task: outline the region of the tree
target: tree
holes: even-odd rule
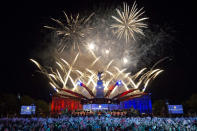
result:
[[[197,94],[191,94],[193,95],[189,98],[190,99],[186,101],[185,104],[187,106],[187,110],[188,108],[190,112],[196,112],[197,114]]]
[[[31,96],[24,95],[23,97],[22,95],[21,101],[21,105],[28,105],[35,104],[35,100],[30,97]]]
[[[13,114],[17,113],[17,108],[18,110],[17,103],[17,97],[15,95],[11,94],[3,94],[1,98],[0,105],[1,110],[0,110],[2,114],[5,114],[3,115],[8,114]]]
[[[35,103],[37,109],[36,109],[38,113],[44,114],[48,114],[49,112],[49,104],[42,100],[37,100]]]
[[[159,114],[164,113],[165,109],[165,101],[163,100],[155,100],[152,106],[153,110],[153,113],[157,115],[161,115]]]

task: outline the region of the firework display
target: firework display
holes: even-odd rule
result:
[[[144,35],[143,30],[140,28],[147,28],[147,26],[143,21],[149,18],[138,18],[145,12],[141,12],[143,8],[142,7],[139,11],[137,8],[137,5],[135,1],[133,5],[131,9],[131,11],[127,3],[123,3],[123,12],[122,12],[118,9],[116,9],[117,13],[120,18],[116,17],[117,16],[112,16],[113,19],[117,22],[116,24],[112,24],[111,27],[116,29],[115,33],[119,39],[122,37],[124,37],[126,39],[126,43],[127,43],[131,36],[135,41],[135,38],[134,33],[138,33],[142,35]]]
[[[90,99],[96,96],[96,89],[98,78],[97,74],[99,70],[95,70],[93,66],[100,62],[97,56],[96,58],[95,54],[92,55],[93,61],[88,64],[90,66],[83,70],[79,70],[76,65],[77,61],[82,55],[78,52],[75,57],[71,63],[67,62],[66,60],[61,58],[56,61],[57,67],[56,65],[56,69],[50,68],[49,69],[42,67],[39,63],[32,59],[30,60],[39,68],[40,72],[47,76],[49,80],[49,84],[56,90],[58,94],[63,95],[65,95],[70,98],[76,97],[74,98],[78,99]],[[113,60],[112,60],[102,69],[102,73],[101,78],[103,80],[104,90],[105,97],[108,98],[118,99],[124,96],[125,98],[133,96],[139,96],[144,94],[144,92],[151,80],[153,80],[164,70],[158,69],[152,69],[147,71],[146,72],[147,68],[144,68],[138,72],[136,74],[132,75],[128,72],[126,72],[126,69],[120,69],[117,67],[113,65]]]
[[[66,25],[59,20],[52,18],[51,19],[57,23],[60,27],[60,28],[53,27],[49,26],[43,26],[46,28],[51,29],[55,31],[56,31],[57,35],[61,36],[61,40],[59,44],[58,50],[61,52],[63,51],[66,46],[70,46],[70,44],[74,46],[73,48],[75,49],[75,48],[79,49],[79,43],[83,43],[83,39],[92,28],[84,28],[85,24],[90,20],[90,18],[95,14],[93,13],[89,16],[86,18],[78,18],[80,17],[78,13],[76,17],[74,17],[71,15],[69,19],[68,15],[64,12],[63,12],[65,16],[66,20]]]
[[[142,28],[146,28],[148,26],[143,21],[149,18],[140,18],[143,13],[142,8],[138,11],[135,1],[131,9],[126,3],[123,3],[123,13],[119,9],[115,9],[120,19],[114,15],[110,17],[118,23],[114,24],[103,24],[91,27],[90,25],[86,25],[95,13],[93,13],[87,17],[79,18],[79,14],[74,18],[71,14],[70,19],[64,11],[64,13],[66,20],[66,24],[65,24],[59,20],[51,18],[61,27],[56,28],[52,26],[43,26],[53,30],[61,37],[59,45],[57,49],[60,57],[57,58],[55,66],[49,67],[40,65],[36,60],[30,59],[38,68],[40,72],[48,78],[50,84],[55,90],[58,95],[64,97],[71,99],[84,100],[89,100],[101,96],[106,99],[121,101],[132,99],[147,94],[145,91],[150,82],[156,78],[163,70],[159,69],[155,69],[155,66],[163,60],[158,61],[151,69],[144,68],[133,74],[127,70],[134,64],[136,66],[134,58],[133,44],[129,44],[129,47],[125,48],[121,48],[121,44],[127,44],[131,38],[135,40],[135,34],[139,34],[144,35]],[[113,30],[115,30],[115,34],[118,39],[125,38],[126,43],[113,38]],[[97,88],[103,88],[103,94],[99,94]],[[69,50],[65,50],[66,46],[73,47]],[[99,87],[99,82],[101,82]]]

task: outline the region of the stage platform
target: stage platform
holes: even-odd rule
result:
[[[132,99],[127,101],[120,102],[116,101],[110,101],[110,99],[102,98],[95,98],[87,102],[88,101],[81,101],[58,97],[56,96],[52,98],[51,109],[51,113],[54,114],[60,114],[63,110],[67,109],[71,111],[78,110],[94,110],[92,111],[99,110],[127,110],[133,108],[139,111],[139,113],[152,113],[152,109],[151,96],[149,95],[144,95],[144,96],[137,98]],[[90,103],[91,102],[93,103]]]

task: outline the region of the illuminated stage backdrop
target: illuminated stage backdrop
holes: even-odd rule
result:
[[[131,100],[120,102],[120,104],[84,104],[83,107],[84,110],[92,110],[90,109],[95,110],[118,110],[129,109],[133,107],[133,108],[137,110],[141,113],[152,113],[152,108],[151,99],[150,95],[146,95],[144,96],[143,96],[139,98],[135,98]]]
[[[74,110],[81,110],[83,109],[83,105],[79,103],[81,102],[80,101],[66,98],[59,97],[57,96],[53,96],[52,98],[51,109],[51,113],[54,114],[60,114],[61,112],[62,111],[66,109],[71,110],[71,111]]]
[[[66,98],[63,98],[55,96],[52,98],[51,109],[51,113],[54,114],[58,114],[62,112],[60,111],[67,109],[72,111],[75,110],[110,110],[118,110],[129,109],[133,107],[133,108],[137,110],[141,113],[152,113],[152,108],[151,99],[150,95],[146,95],[139,98],[135,98],[131,100],[120,102],[120,104],[83,104],[85,105],[80,104],[80,101]]]

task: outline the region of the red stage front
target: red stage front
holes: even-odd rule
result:
[[[81,102],[80,101],[67,98],[62,98],[57,96],[53,96],[52,99],[51,108],[51,112],[52,114],[61,113],[61,111],[66,109],[71,110],[76,110],[80,109],[78,110],[82,109],[81,110],[83,109],[83,105],[79,103]]]

